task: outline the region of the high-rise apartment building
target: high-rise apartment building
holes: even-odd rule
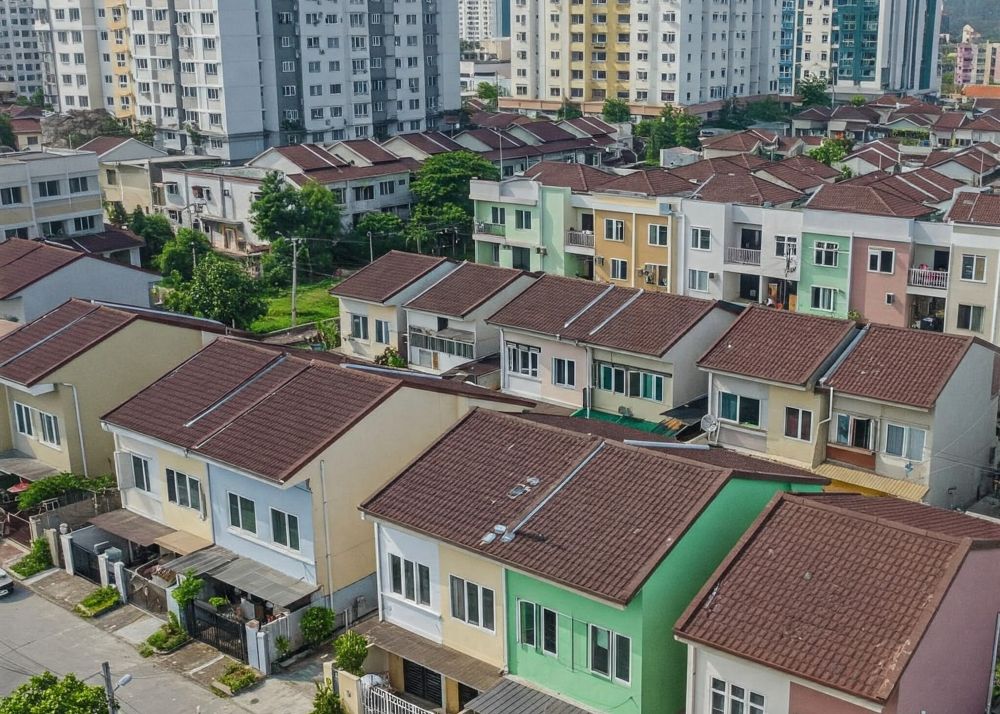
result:
[[[48,103],[61,111],[108,107],[106,97],[110,96],[113,87],[106,80],[110,56],[104,5],[104,0],[34,0],[35,26],[45,67],[44,92]]]
[[[938,67],[939,32],[941,16],[940,0],[838,0],[833,12],[833,61],[836,65],[836,92],[840,93],[875,96],[888,92],[919,94],[938,92],[940,85]]]
[[[20,96],[29,96],[42,87],[44,68],[34,25],[34,9],[32,0],[0,0],[0,94],[7,92]]]
[[[978,84],[995,84],[1000,83],[1000,43],[982,42],[964,43],[957,46],[954,75],[954,81],[956,85]]]
[[[792,44],[795,61],[794,78],[796,82],[806,77],[819,77],[825,79],[831,78],[833,19],[833,0],[783,0],[796,6],[796,23],[795,36]]]
[[[510,36],[511,8],[511,0],[457,0],[459,19],[459,33],[461,41],[478,42],[495,38]]]

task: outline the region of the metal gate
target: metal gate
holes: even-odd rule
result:
[[[71,550],[74,573],[83,577],[99,585],[101,584],[100,569],[98,555],[75,543],[71,543]]]
[[[155,584],[135,571],[125,570],[128,574],[127,585],[128,602],[155,615],[165,615],[167,611],[167,596],[165,588]]]
[[[212,606],[195,600],[187,609],[186,616],[188,632],[191,636],[240,661],[247,662],[246,634],[244,625],[222,616],[218,614]]]

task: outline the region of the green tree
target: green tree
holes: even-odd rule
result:
[[[562,120],[566,120],[578,118],[583,116],[583,113],[579,106],[565,98],[561,107],[557,112],[557,119]]]
[[[855,107],[860,107],[866,105],[866,100],[864,96],[860,95],[856,95],[850,98],[850,104]]]
[[[142,262],[144,267],[159,269],[159,258],[168,242],[174,239],[173,227],[167,218],[161,214],[146,215],[139,206],[135,208],[128,220],[128,228],[144,239],[146,245],[142,252]]]
[[[406,242],[418,252],[432,252],[439,255],[443,253],[442,242],[450,245],[454,242],[454,254],[459,255],[464,254],[463,238],[471,235],[473,218],[471,212],[454,203],[432,204],[419,203],[414,209],[406,229]]]
[[[298,223],[293,230],[294,236],[306,239],[300,246],[299,260],[312,272],[329,273],[332,269],[333,248],[339,242],[342,233],[341,212],[335,195],[323,185],[311,180],[301,187],[295,194],[294,200],[297,206]]]
[[[778,101],[772,97],[767,97],[760,100],[748,103],[746,107],[746,111],[752,123],[759,122],[774,122],[782,120],[786,117],[786,112]]]
[[[71,673],[60,679],[50,671],[32,677],[0,702],[0,714],[108,714],[108,705],[103,686],[87,685]]]
[[[434,155],[426,160],[418,171],[410,186],[410,190],[420,204],[427,205],[455,204],[463,208],[471,215],[473,207],[469,194],[470,179],[499,180],[500,176],[499,170],[488,160],[478,154],[467,151],[457,151]]]
[[[321,684],[315,681],[316,691],[313,702],[313,708],[310,714],[343,714],[343,709],[338,696],[335,691],[331,680],[328,678]]]
[[[610,123],[625,123],[631,121],[631,113],[630,108],[627,102],[621,99],[615,98],[607,98],[604,102],[602,110],[602,116],[604,120]]]
[[[659,165],[660,149],[681,146],[691,148],[697,148],[700,144],[698,135],[701,125],[701,121],[698,117],[688,114],[683,110],[672,105],[668,105],[663,108],[659,117],[655,120],[650,121],[643,129],[644,134],[648,137],[646,152],[646,164]]]
[[[342,249],[337,254],[338,262],[361,263],[368,262],[370,254],[376,258],[392,250],[405,250],[406,246],[405,224],[395,213],[385,212],[371,212],[364,215],[351,231],[349,240],[341,244]],[[371,236],[371,243],[369,247],[369,232]]]
[[[818,106],[829,106],[831,102],[830,96],[827,92],[828,87],[828,83],[827,79],[816,76],[810,76],[799,81],[797,88],[797,92],[802,101],[802,107]]]
[[[288,236],[290,229],[294,229],[299,223],[300,204],[297,198],[297,190],[286,182],[284,176],[279,172],[269,172],[261,183],[257,198],[252,204],[250,210],[250,220],[255,232],[260,238],[269,242],[283,236]]]
[[[128,222],[128,215],[120,201],[105,201],[104,205],[109,222],[116,227],[122,227]]]
[[[152,145],[155,140],[156,128],[154,123],[150,120],[135,123],[132,132],[132,137],[149,145]]]
[[[16,148],[16,139],[13,132],[11,118],[5,114],[0,114],[0,146],[6,146],[12,148]]]
[[[195,270],[195,262],[201,262],[203,256],[208,255],[212,250],[210,242],[204,233],[185,227],[178,230],[176,235],[165,244],[159,258],[159,267],[162,275],[177,283],[192,281]]]
[[[484,81],[478,84],[477,89],[477,98],[483,100],[491,111],[496,111],[498,107],[498,99],[502,95],[500,87],[496,84]]]
[[[808,152],[808,156],[829,166],[842,161],[847,155],[850,148],[849,142],[835,139],[833,140],[827,139],[822,142],[820,146]]]
[[[200,259],[191,281],[182,284],[166,296],[166,304],[169,309],[176,311],[217,320],[238,329],[246,329],[257,319],[266,314],[268,306],[263,285],[252,277],[236,262],[220,257],[213,253]]]

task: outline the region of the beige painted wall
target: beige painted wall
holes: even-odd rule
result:
[[[160,485],[160,500],[163,506],[164,524],[172,528],[190,533],[213,543],[211,512],[209,500],[208,469],[206,463],[194,458],[188,458],[165,449],[156,448],[155,457],[160,469],[156,482]],[[201,494],[201,507],[200,511],[174,504],[169,501],[165,474],[168,468],[199,479]]]
[[[67,214],[90,211],[100,211],[102,207],[100,196],[86,196],[78,198],[63,198],[58,200],[35,203],[35,215],[38,220],[63,216]]]
[[[673,406],[673,365],[661,360],[595,348],[593,352],[594,363],[606,362],[665,375],[662,402],[623,395],[600,389],[596,387],[592,390],[593,398],[593,407],[599,410],[616,414],[620,406],[626,406],[631,409],[636,418],[657,422],[662,420],[662,413]]]
[[[621,203],[636,211],[612,211],[599,208],[595,210],[595,255],[604,257],[603,265],[595,259],[594,274],[596,280],[654,291],[666,291],[677,292],[676,269],[671,260],[675,233],[672,217],[658,215],[655,199],[633,199],[623,198]],[[656,283],[647,283],[644,276],[637,271],[646,264],[664,265],[669,267],[669,286],[662,286]],[[670,226],[670,240],[667,246],[649,245],[649,228],[652,224]],[[625,225],[623,243],[605,239],[604,219],[622,220]],[[628,260],[628,275],[625,281],[610,280],[611,258]]]
[[[997,274],[1000,267],[1000,250],[982,247],[965,247],[956,245],[952,251],[948,293],[945,309],[945,330],[952,333],[977,335],[987,340],[995,340],[993,326],[997,320],[996,310]],[[958,309],[960,304],[983,307],[983,331],[979,333],[957,329]],[[962,256],[967,255],[981,255],[986,257],[985,274],[985,282],[979,282],[961,279]]]
[[[506,666],[504,647],[505,637],[503,570],[498,564],[463,550],[441,543],[439,548],[441,607],[443,645],[501,668]],[[495,597],[494,613],[495,631],[491,632],[480,627],[473,626],[451,616],[450,605],[450,586],[449,575],[454,575],[493,590]]]
[[[405,334],[405,323],[402,310],[394,306],[385,306],[342,298],[340,319],[341,329],[341,351],[347,355],[370,361],[382,353],[388,345],[399,349],[401,335]],[[368,315],[368,341],[351,338],[351,314]],[[390,324],[390,345],[376,343],[375,320],[387,320]]]
[[[4,448],[14,448],[37,459],[46,465],[58,471],[72,471],[82,466],[82,462],[79,458],[79,442],[70,389],[60,388],[45,394],[34,396],[27,392],[11,387],[4,387],[6,398],[5,410],[7,422],[6,436]],[[36,414],[32,415],[34,435],[29,437],[17,433],[13,418],[15,402],[56,416],[60,433],[60,445],[56,447],[42,443],[40,439],[40,423]]]
[[[102,164],[98,173],[99,182],[105,200],[111,202],[121,202],[127,212],[131,212],[138,206],[148,211],[152,211],[152,198],[148,168],[122,164]],[[109,184],[107,174],[108,168],[114,172],[116,180],[115,184]]]
[[[828,417],[828,399],[826,395],[817,393],[811,390],[798,390],[771,384],[767,400],[768,417],[767,450],[769,454],[801,463],[811,468],[822,462],[825,457],[825,446],[828,424],[820,426],[820,422]],[[812,411],[812,424],[809,442],[785,436],[785,410],[787,406]]]

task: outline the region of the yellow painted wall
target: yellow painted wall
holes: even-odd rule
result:
[[[348,355],[369,361],[382,354],[388,345],[376,343],[375,320],[387,320],[390,324],[390,345],[399,349],[401,328],[400,324],[402,311],[394,306],[386,306],[354,301],[341,301],[341,351]],[[368,340],[355,339],[350,337],[351,331],[351,307],[358,311],[358,314],[368,314]]]
[[[989,340],[994,336],[992,327],[997,320],[995,304],[997,291],[998,269],[1000,258],[1000,251],[991,248],[954,246],[952,250],[951,263],[949,274],[949,286],[945,308],[945,331],[953,333],[974,335]],[[983,307],[982,332],[978,333],[967,330],[959,330],[957,326],[959,304]],[[981,255],[986,257],[984,282],[961,279],[962,255]]]
[[[809,390],[802,391],[771,384],[767,399],[767,448],[768,454],[801,463],[810,468],[814,467],[824,461],[827,430],[827,424],[819,424],[828,417],[828,396]],[[786,406],[812,411],[811,439],[807,442],[786,437],[784,433]]]
[[[152,211],[153,201],[149,179],[148,169],[144,167],[125,165],[100,164],[99,181],[103,195],[107,202],[121,202],[126,211],[130,213],[138,206],[147,211]],[[109,169],[115,173],[115,184],[109,184],[107,174]]]
[[[63,389],[36,396],[10,387],[4,387],[6,395],[7,441],[10,446],[37,459],[46,465],[58,471],[72,471],[83,464],[79,459],[79,444],[70,390]],[[56,447],[42,443],[40,439],[40,423],[35,414],[32,416],[34,427],[34,437],[28,437],[17,433],[13,422],[14,402],[57,416],[60,435],[60,445]]]
[[[597,388],[592,389],[593,401],[592,406],[598,410],[611,413],[617,413],[620,406],[628,406],[636,418],[657,422],[663,420],[662,413],[673,405],[673,392],[674,378],[664,379],[663,401],[659,402],[615,393]],[[593,352],[594,363],[605,362],[663,374],[674,374],[673,364],[656,359],[595,348]]]
[[[672,216],[658,216],[656,199],[622,199],[622,203],[629,205],[630,210],[609,210],[605,208],[595,208],[595,256],[603,257],[604,261],[595,260],[594,276],[596,280],[654,291],[678,292],[679,285],[672,259],[672,247],[676,240]],[[658,281],[647,282],[646,277],[638,271],[648,264],[668,266],[668,285],[660,285]],[[670,230],[670,239],[667,246],[649,245],[649,225],[667,225]],[[605,219],[622,220],[625,225],[624,242],[611,241],[605,238]],[[611,258],[624,259],[629,262],[627,280],[610,280]]]
[[[30,207],[12,208],[0,209],[0,226],[10,226],[33,222],[32,212]]]
[[[161,470],[156,481],[161,487],[160,498],[163,505],[164,524],[172,528],[190,533],[213,543],[211,512],[211,505],[209,501],[209,492],[207,464],[202,461],[186,457],[164,449],[157,448],[154,453]],[[196,510],[171,503],[168,498],[168,493],[165,473],[168,468],[196,478],[200,480],[202,508],[200,512]]]
[[[50,218],[62,216],[68,213],[74,213],[84,211],[100,211],[102,207],[100,196],[85,196],[87,197],[40,202],[35,205],[35,218],[40,221]]]
[[[500,565],[468,552],[442,543],[439,547],[441,607],[443,645],[501,668],[506,666],[504,651],[505,633],[505,609],[503,601],[503,572]],[[495,597],[494,617],[495,629],[492,633],[480,627],[472,626],[451,616],[450,605],[450,574],[462,578],[493,590]]]

